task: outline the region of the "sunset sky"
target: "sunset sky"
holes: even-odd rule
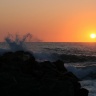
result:
[[[40,39],[45,42],[91,42],[96,41],[95,37],[94,39],[90,38],[90,34],[93,33],[95,34],[96,32],[96,0],[0,0],[0,41],[3,41],[5,36],[9,33],[14,34],[18,33],[19,34],[23,35],[27,33],[30,33],[34,35],[35,37]]]

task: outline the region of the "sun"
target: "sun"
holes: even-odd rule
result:
[[[89,36],[93,39],[96,38],[96,34],[92,34]]]

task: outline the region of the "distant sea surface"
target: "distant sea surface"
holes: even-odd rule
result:
[[[28,43],[22,43],[24,44],[20,46],[22,46],[20,50],[23,50],[24,47],[24,50],[30,51],[35,56],[37,60],[42,61],[48,60],[53,61],[55,61],[59,59],[64,61],[65,62],[64,64],[67,69],[75,74],[78,78],[82,79],[81,84],[82,86],[90,90],[89,96],[96,96],[96,58],[95,60],[96,56],[96,43],[90,43],[92,42],[88,43],[87,42],[81,43],[73,43],[65,42],[67,43],[59,42],[28,42],[30,43],[26,42]],[[2,54],[7,51],[9,50],[11,51],[15,51],[13,50],[14,48],[18,49],[18,46],[15,44],[11,44],[11,45],[7,43],[0,43],[0,53]]]

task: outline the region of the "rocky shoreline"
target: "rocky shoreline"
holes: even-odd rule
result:
[[[0,56],[0,91],[1,91],[0,94],[2,96],[22,96],[20,95],[27,96],[37,96],[41,95],[42,96],[88,96],[88,92],[90,92],[86,89],[81,87],[81,84],[78,82],[80,81],[73,73],[68,71],[64,66],[64,62],[60,60],[53,62],[48,61],[40,62],[36,61],[34,56],[28,52],[20,51],[16,51],[18,52],[8,52]]]

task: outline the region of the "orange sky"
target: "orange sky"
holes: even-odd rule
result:
[[[96,33],[96,0],[0,0],[0,41],[3,41],[4,37],[8,34],[8,32],[12,34],[16,34],[17,33],[22,34],[22,35],[30,32],[32,34],[43,41],[50,42],[91,42],[96,41],[96,39],[91,39],[90,36],[91,33]]]

